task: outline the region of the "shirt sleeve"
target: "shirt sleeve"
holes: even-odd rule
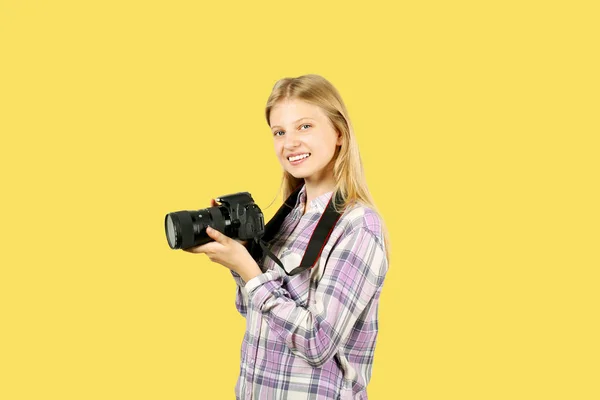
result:
[[[252,305],[262,312],[271,329],[279,335],[294,354],[302,358],[313,367],[320,367],[337,352],[338,347],[346,341],[356,321],[366,307],[380,291],[388,268],[387,258],[382,243],[371,231],[362,225],[340,239],[330,254],[316,292],[315,304],[304,307],[295,302],[284,287],[280,268],[272,269],[248,281],[245,287]]]
[[[236,284],[236,296],[235,303],[237,309],[243,317],[247,317],[248,299],[247,290],[245,289],[246,283],[239,274],[232,270],[230,270]],[[251,255],[254,254],[253,248],[255,244],[251,241],[248,241],[245,245],[245,247]],[[262,258],[258,262],[262,262]]]
[[[232,270],[230,270],[236,284],[237,289],[236,292],[236,297],[235,301],[236,307],[239,313],[245,318],[247,314],[248,302],[248,296],[245,287],[246,284],[239,274]]]

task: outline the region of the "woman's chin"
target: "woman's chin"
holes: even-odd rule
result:
[[[299,179],[304,179],[311,175],[311,171],[313,169],[305,167],[303,163],[299,165],[294,166],[287,163],[287,165],[282,165],[284,171],[293,176],[294,178]]]
[[[294,178],[298,179],[302,179],[306,178],[306,174],[302,174],[302,173],[288,171]]]

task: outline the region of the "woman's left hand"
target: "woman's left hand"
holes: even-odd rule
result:
[[[226,267],[240,275],[245,282],[252,278],[261,274],[262,272],[256,262],[245,247],[243,242],[233,239],[210,227],[207,227],[206,232],[214,241],[203,245],[190,248],[183,250],[192,253],[203,253],[207,255],[211,261],[218,263]]]

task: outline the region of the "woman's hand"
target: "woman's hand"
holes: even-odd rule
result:
[[[226,267],[240,275],[245,282],[262,273],[258,265],[244,246],[246,242],[233,239],[218,231],[208,226],[206,230],[208,236],[212,238],[215,242],[210,242],[203,245],[190,248],[183,250],[192,253],[203,253],[207,255],[211,261],[218,263]],[[210,206],[216,206],[216,202],[212,198]]]

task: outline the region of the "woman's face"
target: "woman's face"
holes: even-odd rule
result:
[[[306,180],[316,182],[333,176],[333,158],[337,146],[341,145],[341,137],[335,130],[321,108],[306,102],[295,100],[285,100],[275,105],[271,110],[270,121],[274,142],[275,152],[283,168],[296,178],[302,178]]]

